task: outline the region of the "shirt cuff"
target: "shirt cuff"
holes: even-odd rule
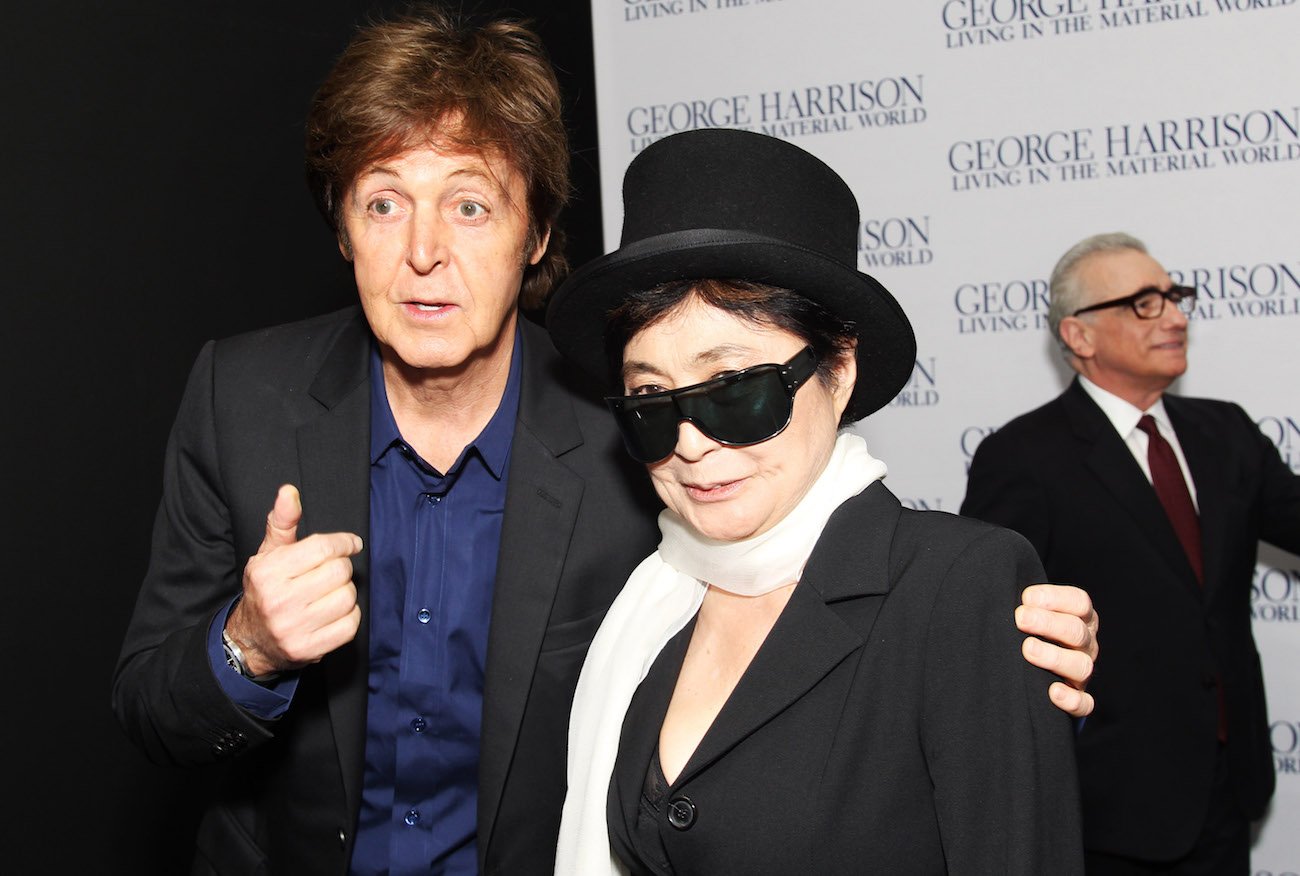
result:
[[[222,634],[228,617],[238,597],[216,614],[209,627],[207,642],[208,654],[213,673],[224,693],[235,703],[257,718],[268,720],[280,717],[289,707],[298,682],[298,672],[283,673],[275,680],[266,684],[260,684],[245,677],[227,664],[222,641]]]

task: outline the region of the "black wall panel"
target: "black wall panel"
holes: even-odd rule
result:
[[[358,22],[395,4],[318,0],[310,3],[192,0],[84,0],[69,4],[9,4],[0,27],[0,159],[4,212],[0,244],[0,357],[5,573],[0,579],[4,684],[11,692],[5,720],[9,872],[175,873],[186,869],[198,800],[210,775],[151,767],[126,741],[108,709],[112,667],[145,565],[166,436],[191,360],[205,339],[334,309],[355,297],[350,275],[302,180],[302,122],[309,97]],[[577,199],[566,220],[575,262],[600,253],[589,13],[586,4],[463,2],[471,13],[505,9],[535,19],[561,72],[575,143]]]

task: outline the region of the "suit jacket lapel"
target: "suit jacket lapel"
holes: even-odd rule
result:
[[[1085,465],[1115,498],[1118,504],[1131,518],[1144,540],[1153,545],[1188,588],[1199,596],[1200,585],[1163,507],[1134,457],[1107,417],[1089,396],[1076,379],[1061,397],[1075,435],[1084,446],[1083,455]]]
[[[862,598],[888,593],[890,585],[888,566],[889,546],[899,514],[899,504],[878,481],[857,497],[847,501],[831,517],[786,608],[685,767],[677,783],[688,781],[809,691],[849,655],[862,647],[883,600]],[[840,614],[851,604],[855,622],[851,627]]]
[[[613,796],[612,805],[629,826],[635,826],[641,791],[651,759],[657,749],[661,729],[695,625],[693,617],[681,631],[670,640],[635,693],[625,718],[611,784],[621,790]],[[687,775],[683,769],[682,778]]]
[[[370,334],[360,313],[342,329],[308,391],[325,408],[321,416],[299,427],[298,436],[303,506],[302,533],[347,531],[357,533],[369,545],[369,460],[370,408],[369,373]],[[364,759],[368,650],[368,549],[353,558],[354,579],[363,621],[352,643],[331,653],[321,661],[327,689],[328,705],[349,812],[354,814],[359,809]]]
[[[554,364],[545,356],[550,344],[540,330],[522,321],[524,359],[519,415],[515,426],[509,466],[507,493],[491,619],[484,696],[479,782],[479,841],[482,849],[489,844],[511,754],[514,749],[527,697],[585,485],[583,481],[556,458],[583,443],[568,396],[546,373]]]
[[[1207,597],[1215,582],[1223,580],[1222,570],[1226,555],[1225,539],[1228,527],[1226,516],[1226,496],[1227,486],[1223,471],[1224,454],[1216,446],[1216,440],[1212,433],[1204,428],[1196,416],[1196,410],[1179,397],[1165,395],[1164,403],[1185,458],[1196,490],[1201,532],[1202,555],[1206,593]]]

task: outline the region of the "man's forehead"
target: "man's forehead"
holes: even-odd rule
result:
[[[509,160],[497,150],[472,148],[444,141],[431,140],[409,146],[395,153],[378,158],[363,167],[357,179],[377,174],[389,174],[400,175],[405,167],[411,164],[431,160],[444,164],[443,171],[445,175],[472,176],[481,177],[506,189],[519,175]]]
[[[1093,294],[1109,297],[1133,292],[1145,286],[1163,284],[1168,276],[1165,270],[1154,258],[1138,250],[1122,249],[1095,253],[1087,257],[1079,266],[1080,274]]]

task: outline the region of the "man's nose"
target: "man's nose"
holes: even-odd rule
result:
[[[1189,321],[1188,315],[1184,313],[1180,306],[1168,300],[1167,299],[1162,321],[1168,328],[1186,328]]]
[[[409,227],[408,262],[417,273],[428,274],[446,260],[447,230],[440,216],[433,210],[417,208]]]

